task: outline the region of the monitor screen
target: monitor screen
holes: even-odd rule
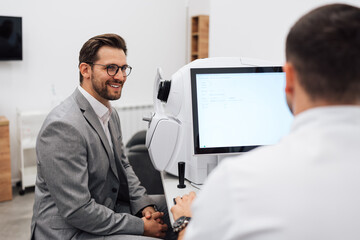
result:
[[[22,17],[16,17],[0,16],[0,60],[22,60]]]
[[[246,152],[258,146],[276,144],[285,135],[289,132],[293,117],[286,103],[285,88],[285,74],[280,67],[239,67],[237,68],[195,68],[191,69],[191,77],[193,120],[194,154],[200,154]]]

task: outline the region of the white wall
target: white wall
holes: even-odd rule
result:
[[[19,155],[16,137],[16,108],[25,109],[40,109],[49,108],[56,99],[51,93],[54,86],[57,98],[62,99],[71,94],[78,83],[78,53],[83,43],[92,36],[107,32],[115,32],[124,37],[128,44],[128,63],[135,68],[125,86],[121,99],[113,104],[120,106],[152,103],[152,92],[156,66],[162,66],[165,79],[170,79],[171,75],[189,61],[189,25],[191,16],[202,14],[210,14],[210,30],[209,49],[210,57],[225,56],[240,56],[258,58],[282,64],[284,60],[285,37],[292,24],[302,15],[314,7],[335,1],[315,0],[305,0],[301,1],[291,0],[254,0],[250,1],[238,0],[144,0],[102,0],[51,1],[43,0],[1,0],[0,15],[23,16],[23,35],[24,61],[17,61],[0,62],[0,115],[5,115],[10,121],[12,172],[12,179],[18,180],[17,162]],[[359,0],[343,1],[360,7]]]
[[[128,45],[128,63],[133,67],[133,71],[125,85],[121,99],[113,103],[122,106],[142,104],[152,104],[152,95],[153,83],[157,66],[162,66],[165,78],[169,79],[172,74],[185,64],[186,42],[185,34],[186,30],[186,9],[184,0],[171,1],[165,0],[134,0],[130,1],[120,0],[78,0],[74,1],[20,0],[1,0],[0,15],[19,16],[23,17],[23,61],[12,61],[0,62],[0,115],[6,116],[10,121],[12,176],[13,181],[19,180],[18,165],[19,152],[18,148],[16,122],[16,108],[27,110],[34,110],[51,108],[53,100],[63,99],[72,93],[78,84],[78,53],[83,43],[94,35],[110,32],[116,33],[124,37]],[[53,86],[57,97],[53,96],[52,91]]]
[[[228,56],[237,56],[257,58],[274,62],[276,64],[283,64],[285,60],[285,40],[288,32],[297,19],[310,10],[321,5],[336,2],[325,0],[274,0],[270,1],[264,0],[253,0],[249,1],[241,0],[210,0],[210,20],[209,57]],[[336,1],[339,2],[345,2],[353,5],[360,6],[359,0],[350,0],[348,1]]]

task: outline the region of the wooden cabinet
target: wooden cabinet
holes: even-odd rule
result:
[[[195,60],[199,58],[207,58],[208,56],[209,42],[209,16],[205,15],[198,15],[200,16],[196,16],[192,17],[191,38],[191,61]]]
[[[12,195],[11,174],[11,170],[10,151],[10,147],[9,126],[9,122],[4,116],[0,116],[0,201],[3,201],[12,200]]]

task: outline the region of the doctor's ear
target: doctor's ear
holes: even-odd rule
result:
[[[296,76],[295,71],[295,70],[292,64],[288,62],[287,61],[283,67],[283,71],[285,72],[286,76],[286,83],[285,92],[288,94],[293,94],[295,81]]]
[[[82,62],[79,66],[79,70],[82,75],[84,79],[90,78],[91,74],[91,66],[89,64]]]

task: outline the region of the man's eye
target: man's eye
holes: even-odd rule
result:
[[[116,71],[117,67],[118,66],[112,65],[110,65],[106,68],[111,71]]]

